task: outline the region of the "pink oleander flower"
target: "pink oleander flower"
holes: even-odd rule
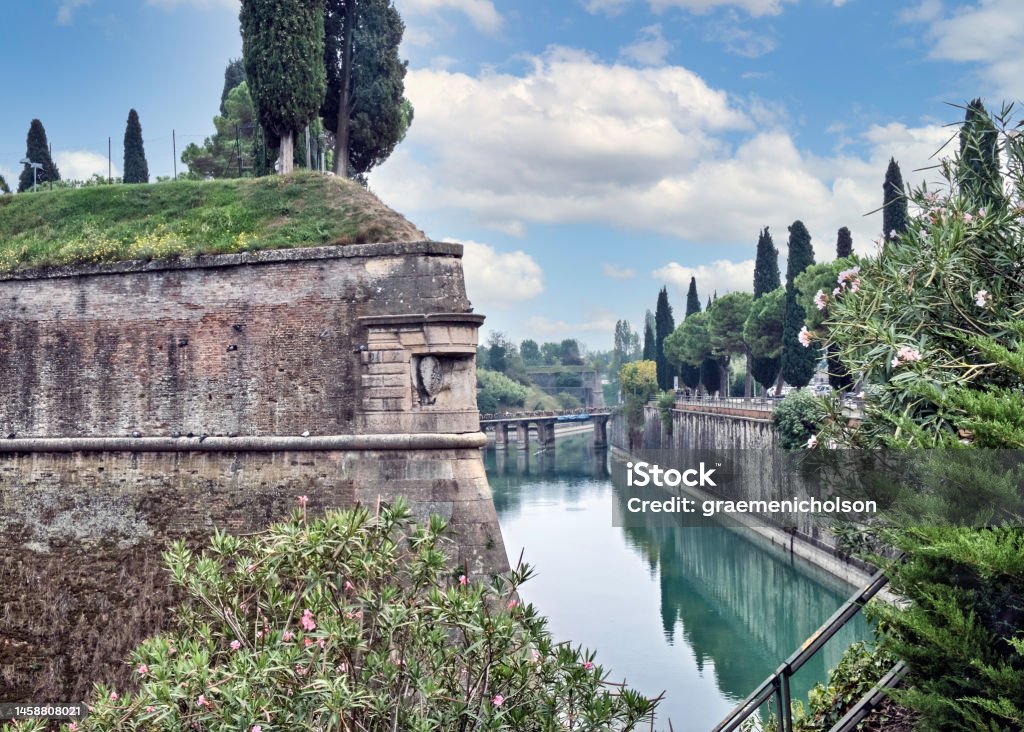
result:
[[[149,672],[149,667],[143,663],[138,666],[136,670],[138,674],[143,675]]]
[[[285,631],[282,636],[282,640],[286,642],[290,642],[294,637],[294,633],[290,631]]]
[[[851,281],[856,279],[859,274],[861,269],[860,266],[855,266],[851,268],[840,272],[837,278],[837,283],[841,286],[845,284],[849,280]]]
[[[78,730],[78,726],[76,722],[72,721],[69,725],[69,731],[74,732]]]
[[[251,732],[262,732],[262,728],[261,725],[253,725],[250,731]]]
[[[492,702],[494,706],[498,707],[502,706],[505,700],[501,694],[498,694],[493,697]]]
[[[232,641],[231,640],[230,647],[232,650],[239,650],[241,646],[241,643],[237,639]]]
[[[295,669],[297,675],[304,675],[308,672],[306,667],[302,665],[298,665]]]
[[[897,237],[897,233],[895,229],[891,229],[889,233],[889,237],[890,239],[894,239]]]
[[[591,670],[593,667],[593,663],[590,661],[586,661],[583,665],[584,669],[587,670]]]
[[[964,222],[966,223],[970,223],[972,222],[974,217],[968,212],[964,212],[963,217]]]
[[[980,219],[985,217],[987,212],[985,207],[979,209],[977,215]]]
[[[208,707],[206,708],[212,707],[210,703],[206,698],[204,694],[200,694],[196,702],[198,706],[203,707]]]
[[[255,635],[256,639],[260,639],[264,636],[264,631],[260,630],[258,632],[257,630]]]
[[[512,599],[508,601],[507,605],[508,609],[512,609],[517,608],[519,604],[518,600],[514,599]]]
[[[842,290],[842,287],[838,287],[834,288],[832,292],[833,296],[837,297],[841,294]]]
[[[301,618],[300,623],[305,630],[310,631],[314,630],[317,626],[313,619],[312,612],[308,609],[305,609]]]
[[[798,334],[798,339],[801,345],[806,348],[810,346],[812,341],[812,337],[806,326],[803,326]]]
[[[149,713],[151,713],[155,711],[155,707],[151,705],[149,705],[145,707],[145,711]]]
[[[246,569],[247,573],[251,574],[255,571],[256,567],[256,565],[251,563],[249,564],[248,564]]]
[[[304,647],[306,647],[307,648],[311,646],[313,642],[310,637],[306,637],[303,639]]]
[[[109,697],[110,701],[117,701],[119,698],[117,692],[111,692]]]
[[[814,302],[816,306],[819,311],[823,311],[827,307],[828,301],[828,297],[823,291],[819,289],[816,294],[814,298]]]
[[[469,585],[468,584],[468,580],[467,576],[464,574],[459,576],[459,584],[463,586]]]
[[[304,508],[307,505],[308,501],[308,497],[305,495],[300,495],[302,496],[298,496],[298,502],[300,506]]]
[[[899,349],[891,362],[891,365],[894,369],[904,363],[920,361],[922,357],[919,351],[910,347],[904,346]]]
[[[530,658],[531,662],[535,663],[539,662],[540,658],[540,652],[536,649],[531,649],[530,654]]]
[[[812,435],[808,440],[806,444],[806,448],[811,449],[815,449],[818,445],[818,440],[816,436]]]
[[[324,649],[326,645],[326,642],[324,638],[320,638],[317,642],[317,645],[322,649]]]
[[[975,293],[975,302],[978,307],[986,307],[992,302],[992,296],[987,290],[981,289]]]
[[[347,590],[354,590],[355,588],[352,582],[347,580],[344,584],[344,589]]]

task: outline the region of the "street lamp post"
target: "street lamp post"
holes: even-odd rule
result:
[[[39,170],[44,167],[42,163],[33,162],[27,157],[18,162],[22,164],[31,166],[33,171],[33,192],[36,192],[37,176]]]

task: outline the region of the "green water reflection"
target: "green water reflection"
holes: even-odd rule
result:
[[[530,454],[485,450],[487,472],[510,560],[517,560],[522,549],[538,575],[523,588],[523,595],[549,617],[554,637],[597,649],[599,663],[647,694],[667,693],[656,728],[667,729],[669,717],[675,730],[708,730],[751,691],[839,607],[853,590],[812,566],[714,522],[695,528],[613,528],[612,503],[617,500],[604,451],[594,452],[586,435],[559,439],[556,451]],[[804,695],[813,683],[824,679],[848,643],[871,636],[865,621],[858,616],[795,678],[794,693]]]

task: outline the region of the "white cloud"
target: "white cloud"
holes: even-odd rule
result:
[[[940,3],[926,0],[903,16],[908,21],[928,24],[928,34],[933,42],[930,59],[975,63],[979,66],[980,76],[994,93],[1009,99],[1024,97],[1024,57],[1019,52],[1024,43],[1024,4],[1017,0],[981,0],[975,5],[959,7],[947,14]]]
[[[93,0],[62,0],[57,13],[56,22],[61,25],[70,25],[73,21],[75,12],[81,7],[90,4]]]
[[[620,266],[613,264],[605,263],[602,267],[602,274],[606,277],[618,280],[628,280],[634,278],[637,273],[635,269]]]
[[[589,12],[593,14],[600,13],[604,13],[609,16],[614,16],[619,14],[632,0],[585,0],[583,3],[584,8]]]
[[[527,319],[522,331],[548,339],[555,337],[561,338],[574,337],[582,333],[598,333],[604,336],[615,330],[616,318],[606,313],[594,313],[594,317],[582,321],[574,322],[553,319],[545,316],[534,316]]]
[[[491,0],[400,0],[397,4],[402,13],[421,14],[435,13],[440,10],[449,9],[464,13],[478,30],[494,33],[503,25],[503,19]]]
[[[523,251],[500,253],[490,246],[472,241],[449,240],[462,243],[464,248],[463,265],[465,273],[467,293],[478,311],[486,312],[491,309],[502,308],[536,297],[543,291],[543,272],[539,264]]]
[[[85,150],[69,151],[57,151],[52,155],[63,180],[86,180],[97,174],[104,176],[108,175],[108,160],[106,156]],[[116,177],[120,176],[120,171],[114,162],[112,176]]]
[[[523,235],[529,225],[583,223],[665,235],[698,245],[747,244],[753,249],[759,229],[770,225],[779,247],[784,249],[787,226],[799,218],[809,227],[819,260],[832,258],[838,227],[850,226],[856,248],[863,252],[880,232],[881,215],[863,216],[880,206],[884,171],[891,155],[900,162],[905,180],[911,184],[935,173],[913,173],[935,162],[929,158],[950,134],[940,126],[909,127],[899,124],[845,131],[849,141],[840,152],[820,157],[801,151],[781,123],[784,113],[756,100],[736,100],[682,67],[640,68],[606,64],[574,50],[552,49],[519,75],[484,72],[477,76],[434,70],[413,70],[407,78],[407,92],[416,109],[416,119],[403,146],[371,176],[374,189],[393,206],[408,213],[448,211],[498,230]]]
[[[701,265],[697,267],[688,267],[673,261],[652,272],[653,278],[673,287],[684,298],[688,290],[691,277],[696,277],[702,308],[708,296],[716,292],[719,296],[734,291],[751,292],[753,288],[753,275],[755,263],[753,259],[736,262],[722,259],[715,261],[709,265]]]
[[[722,44],[731,53],[748,58],[757,58],[774,51],[777,46],[777,41],[773,34],[752,31],[742,26],[739,16],[731,10],[724,19],[709,23],[705,30],[705,36],[708,40]]]
[[[637,40],[633,43],[621,49],[620,54],[623,58],[643,65],[654,66],[663,65],[674,44],[663,38],[661,24],[654,24],[640,29]]]

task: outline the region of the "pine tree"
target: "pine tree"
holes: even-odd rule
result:
[[[663,287],[660,291],[657,300],[655,315],[655,333],[657,376],[659,387],[663,390],[673,389],[675,370],[666,358],[664,351],[664,341],[675,329],[674,319],[672,309],[668,301],[667,288]]]
[[[40,184],[46,182],[55,182],[61,179],[58,169],[51,157],[46,132],[40,120],[33,119],[27,136],[26,157],[34,163],[41,163],[43,167],[35,174],[35,181]],[[19,178],[18,193],[33,189],[33,168],[26,164]]]
[[[999,209],[1004,201],[1002,177],[1000,171],[1000,162],[998,133],[981,100],[976,98],[967,105],[964,123],[959,136],[960,148],[960,179],[961,190],[976,200],[980,206],[993,210]]]
[[[280,147],[282,173],[293,172],[295,137],[315,116],[324,98],[326,83],[324,63],[324,13],[323,0],[242,0],[240,14],[246,75],[252,97],[258,110],[261,124],[268,134],[275,139],[267,140],[271,147]]]
[[[363,174],[386,159],[401,140],[412,121],[413,108],[403,94],[407,64],[399,59],[398,51],[404,32],[404,25],[392,0],[327,0],[325,16],[325,46],[324,55],[327,80],[327,90],[320,112],[324,127],[335,134],[334,170],[336,174],[350,177]]]
[[[798,335],[805,324],[806,313],[799,301],[799,294],[794,283],[795,278],[814,262],[811,238],[804,224],[797,219],[789,228],[789,250],[786,279],[786,303],[783,327],[783,341],[781,361],[781,373],[786,382],[798,388],[807,385],[813,375],[819,356],[818,350],[815,346],[805,347],[798,341]]]
[[[124,138],[123,182],[127,184],[148,183],[149,179],[148,165],[146,160],[140,122],[139,117],[135,109],[131,109],[128,116]]]
[[[4,177],[0,174],[0,193],[7,194],[11,193],[9,186],[6,181]]]
[[[781,286],[781,281],[778,263],[778,253],[767,226],[759,234],[756,252],[754,279],[754,300],[777,289]],[[766,388],[774,382],[778,376],[780,365],[780,358],[750,357],[750,372],[754,380]]]
[[[700,384],[700,366],[684,362],[679,367],[680,376],[681,380],[685,386],[691,389],[696,389]],[[689,317],[694,314],[701,312],[701,305],[697,291],[697,287],[695,277],[691,276],[686,301],[686,308],[685,317]]]
[[[901,235],[906,231],[908,218],[907,200],[904,190],[903,180],[898,163],[892,157],[887,168],[883,188],[883,242]]]
[[[853,246],[852,237],[849,229],[845,226],[838,229],[837,242],[837,258],[845,258],[851,256],[853,252]]]

